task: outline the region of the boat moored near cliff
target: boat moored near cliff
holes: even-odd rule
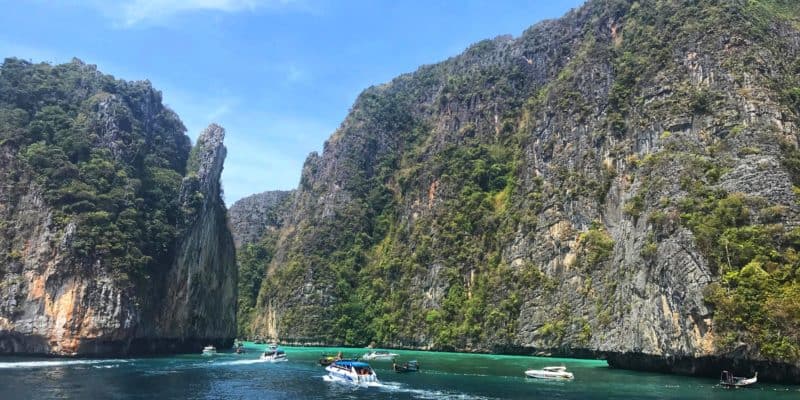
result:
[[[733,376],[733,374],[726,370],[721,372],[720,381],[720,385],[727,387],[744,387],[752,385],[758,382],[757,381],[758,374],[757,371],[752,378],[740,377]]]
[[[557,379],[570,380],[574,378],[574,375],[570,372],[566,371],[566,367],[562,366],[548,366],[550,367],[545,367],[540,370],[536,370],[532,369],[525,371],[525,375],[530,378],[547,379]]]
[[[211,345],[207,345],[209,346],[205,346],[202,351],[202,355],[207,356],[216,355],[217,353],[216,347],[215,347]]]
[[[398,354],[382,350],[378,350],[374,351],[371,351],[364,354],[361,359],[365,360],[376,361],[390,361],[398,356]]]

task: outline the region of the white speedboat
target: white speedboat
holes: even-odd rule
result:
[[[535,370],[533,369],[525,371],[526,376],[531,378],[548,379],[565,379],[569,380],[574,378],[574,375],[570,372],[566,371],[566,367],[562,366],[552,366],[550,367],[545,367],[540,370]]]
[[[391,352],[380,350],[375,351],[371,351],[364,354],[360,359],[371,361],[390,361],[399,355],[395,353],[389,353]]]
[[[216,348],[214,346],[210,345],[207,346],[202,349],[202,354],[206,356],[208,356],[215,355],[217,352]]]
[[[353,360],[336,360],[325,368],[328,373],[327,377],[329,380],[342,382],[362,386],[380,386],[380,383],[373,369],[367,363]]]
[[[281,362],[288,361],[288,358],[285,352],[276,345],[272,344],[260,357],[261,360],[271,362]]]
[[[720,379],[720,385],[727,387],[743,387],[751,385],[757,383],[757,371],[752,378],[740,377],[733,376],[733,374],[727,371],[722,371]]]

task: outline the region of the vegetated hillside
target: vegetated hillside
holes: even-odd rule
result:
[[[275,250],[275,245],[279,237],[280,230],[283,226],[291,202],[293,191],[268,191],[243,198],[234,203],[228,211],[231,229],[237,249],[238,287],[238,302],[237,315],[238,327],[237,336],[243,338],[253,337],[252,324],[259,291],[267,269]]]
[[[721,367],[744,374],[758,370],[760,378],[800,382],[800,285],[798,275],[798,185],[800,178],[797,120],[800,109],[800,26],[796,2],[776,0],[697,1],[683,0],[592,0],[558,20],[539,23],[516,38],[502,37],[477,43],[458,56],[364,91],[321,153],[309,156],[259,295],[254,331],[288,341],[412,347],[474,351],[604,355],[613,366],[718,376]]]
[[[178,116],[161,104],[161,94],[147,82],[125,82],[101,73],[78,60],[62,65],[36,64],[7,58],[0,68],[0,274],[0,353],[97,354],[200,350],[198,346],[232,341],[235,333],[236,272],[234,243],[228,230],[219,182],[225,155],[222,128],[212,124],[202,135],[193,149]]]

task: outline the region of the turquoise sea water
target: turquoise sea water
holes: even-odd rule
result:
[[[398,361],[417,360],[421,363],[421,373],[397,374],[391,370],[391,362],[370,361],[384,386],[376,388],[359,388],[324,380],[325,370],[315,363],[323,352],[331,354],[341,351],[347,356],[364,354],[364,349],[284,347],[290,362],[272,364],[259,361],[258,356],[264,345],[246,344],[247,354],[221,353],[215,356],[189,355],[152,358],[114,359],[54,359],[7,357],[0,358],[0,399],[320,399],[327,398],[350,399],[800,399],[800,387],[759,383],[756,387],[744,389],[725,389],[717,386],[715,380],[608,369],[605,361],[408,351],[393,351],[400,354]],[[567,382],[554,382],[524,378],[523,370],[562,364],[575,374],[575,380]]]

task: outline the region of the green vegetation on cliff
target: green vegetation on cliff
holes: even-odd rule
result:
[[[53,224],[60,229],[73,222],[77,230],[70,248],[79,259],[99,259],[122,280],[146,278],[158,265],[169,264],[182,213],[178,200],[190,144],[183,125],[174,113],[161,105],[160,94],[146,82],[128,83],[100,73],[77,60],[64,65],[34,64],[15,59],[7,59],[0,68],[0,143],[3,151],[17,153],[24,164],[17,173],[19,185],[27,185],[26,176],[30,176],[41,188],[41,196],[53,209]]]

